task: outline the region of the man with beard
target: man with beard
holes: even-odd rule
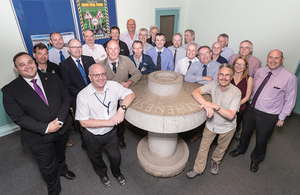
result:
[[[209,149],[212,142],[217,134],[219,135],[218,144],[213,153],[211,159],[210,172],[215,175],[218,173],[218,165],[221,161],[233,136],[235,132],[236,124],[236,112],[239,110],[241,97],[241,91],[230,82],[232,78],[234,69],[230,64],[222,64],[219,69],[218,77],[218,81],[213,81],[197,89],[192,93],[193,97],[197,100],[206,111],[208,119],[207,118],[206,124],[198,153],[195,162],[193,169],[187,173],[187,177],[191,179],[197,176],[202,174],[206,166],[207,158]],[[207,102],[203,97],[204,94],[210,94],[212,98],[212,102]]]

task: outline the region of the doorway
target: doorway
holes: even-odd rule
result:
[[[179,22],[179,18],[180,8],[164,8],[162,9],[156,9],[155,12],[156,19],[155,21],[157,26],[159,27],[160,31],[161,32],[165,35],[168,46],[171,46],[172,44],[172,38],[174,34],[178,32]]]

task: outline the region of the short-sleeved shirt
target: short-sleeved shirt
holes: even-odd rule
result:
[[[212,103],[216,104],[227,110],[233,110],[238,111],[240,107],[241,95],[241,91],[236,87],[232,84],[230,83],[228,87],[222,92],[219,86],[219,85],[218,81],[213,81],[201,87],[200,87],[204,95],[205,94],[210,94],[212,98]],[[235,117],[231,120],[228,119],[219,114],[219,112],[215,111],[213,116],[212,117],[207,119],[206,123],[206,127],[211,131],[220,134],[226,133],[235,128],[236,126],[236,117]]]
[[[118,101],[125,98],[128,94],[134,93],[129,89],[125,88],[117,82],[113,81],[107,81],[104,87],[102,94],[96,91],[91,83],[86,87],[80,91],[77,97],[77,103],[75,120],[79,120],[98,119],[107,120],[111,118],[116,115],[117,109]],[[95,135],[103,135],[112,130],[114,126],[107,126],[109,127],[93,128],[85,128],[90,132]]]

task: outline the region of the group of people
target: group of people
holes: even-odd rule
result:
[[[179,33],[174,34],[172,41],[173,45],[167,48],[166,39],[156,26],[150,27],[150,38],[148,38],[148,29],[142,28],[137,33],[134,19],[128,19],[127,24],[127,31],[121,34],[117,25],[110,28],[111,39],[102,45],[96,44],[92,31],[86,30],[83,35],[84,45],[77,39],[71,39],[65,48],[63,38],[59,32],[50,33],[50,42],[53,48],[48,51],[47,45],[40,43],[33,46],[33,56],[35,60],[27,53],[21,52],[15,55],[13,60],[15,69],[20,76],[2,88],[3,94],[3,103],[7,113],[13,121],[21,127],[21,136],[22,144],[27,145],[37,160],[41,172],[47,184],[49,194],[59,194],[61,190],[60,176],[70,179],[75,179],[75,174],[68,169],[65,160],[65,151],[68,138],[67,131],[76,120],[80,128],[82,143],[82,148],[86,149],[95,171],[99,176],[102,183],[107,187],[111,185],[110,180],[107,175],[107,166],[103,160],[100,147],[104,147],[107,152],[112,173],[120,185],[125,185],[126,181],[120,170],[121,157],[119,148],[127,148],[124,139],[124,116],[127,108],[135,98],[134,93],[127,87],[138,82],[143,74],[148,74],[154,71],[163,70],[175,71],[183,75],[185,81],[203,84],[203,86],[195,90],[192,95],[206,111],[207,117],[203,132],[192,138],[193,142],[202,135],[201,143],[193,169],[186,174],[190,179],[202,174],[205,168],[209,149],[213,140],[218,135],[218,144],[212,155],[210,170],[212,174],[217,174],[219,165],[233,136],[240,141],[238,147],[230,152],[230,156],[235,157],[246,152],[252,133],[256,128],[256,145],[251,155],[250,171],[257,172],[259,163],[264,160],[268,140],[271,136],[275,126],[282,126],[286,117],[291,113],[296,100],[297,78],[282,66],[284,60],[283,53],[278,50],[271,50],[267,57],[267,66],[261,68],[261,61],[252,55],[253,44],[248,39],[241,42],[238,54],[234,54],[233,50],[227,47],[229,36],[221,33],[211,48],[207,46],[201,46],[195,42],[195,32],[191,29],[185,30],[184,37],[186,44],[182,46],[183,36]],[[209,93],[212,97],[212,102],[208,102],[201,96]]]

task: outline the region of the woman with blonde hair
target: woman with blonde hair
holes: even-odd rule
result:
[[[253,86],[253,78],[248,75],[249,69],[249,65],[247,57],[241,55],[235,59],[232,65],[234,66],[234,74],[231,83],[240,89],[242,93],[241,100],[241,105],[238,113],[237,114],[237,125],[235,135],[235,139],[238,140],[240,139],[240,131],[242,119],[249,99],[250,98]]]

